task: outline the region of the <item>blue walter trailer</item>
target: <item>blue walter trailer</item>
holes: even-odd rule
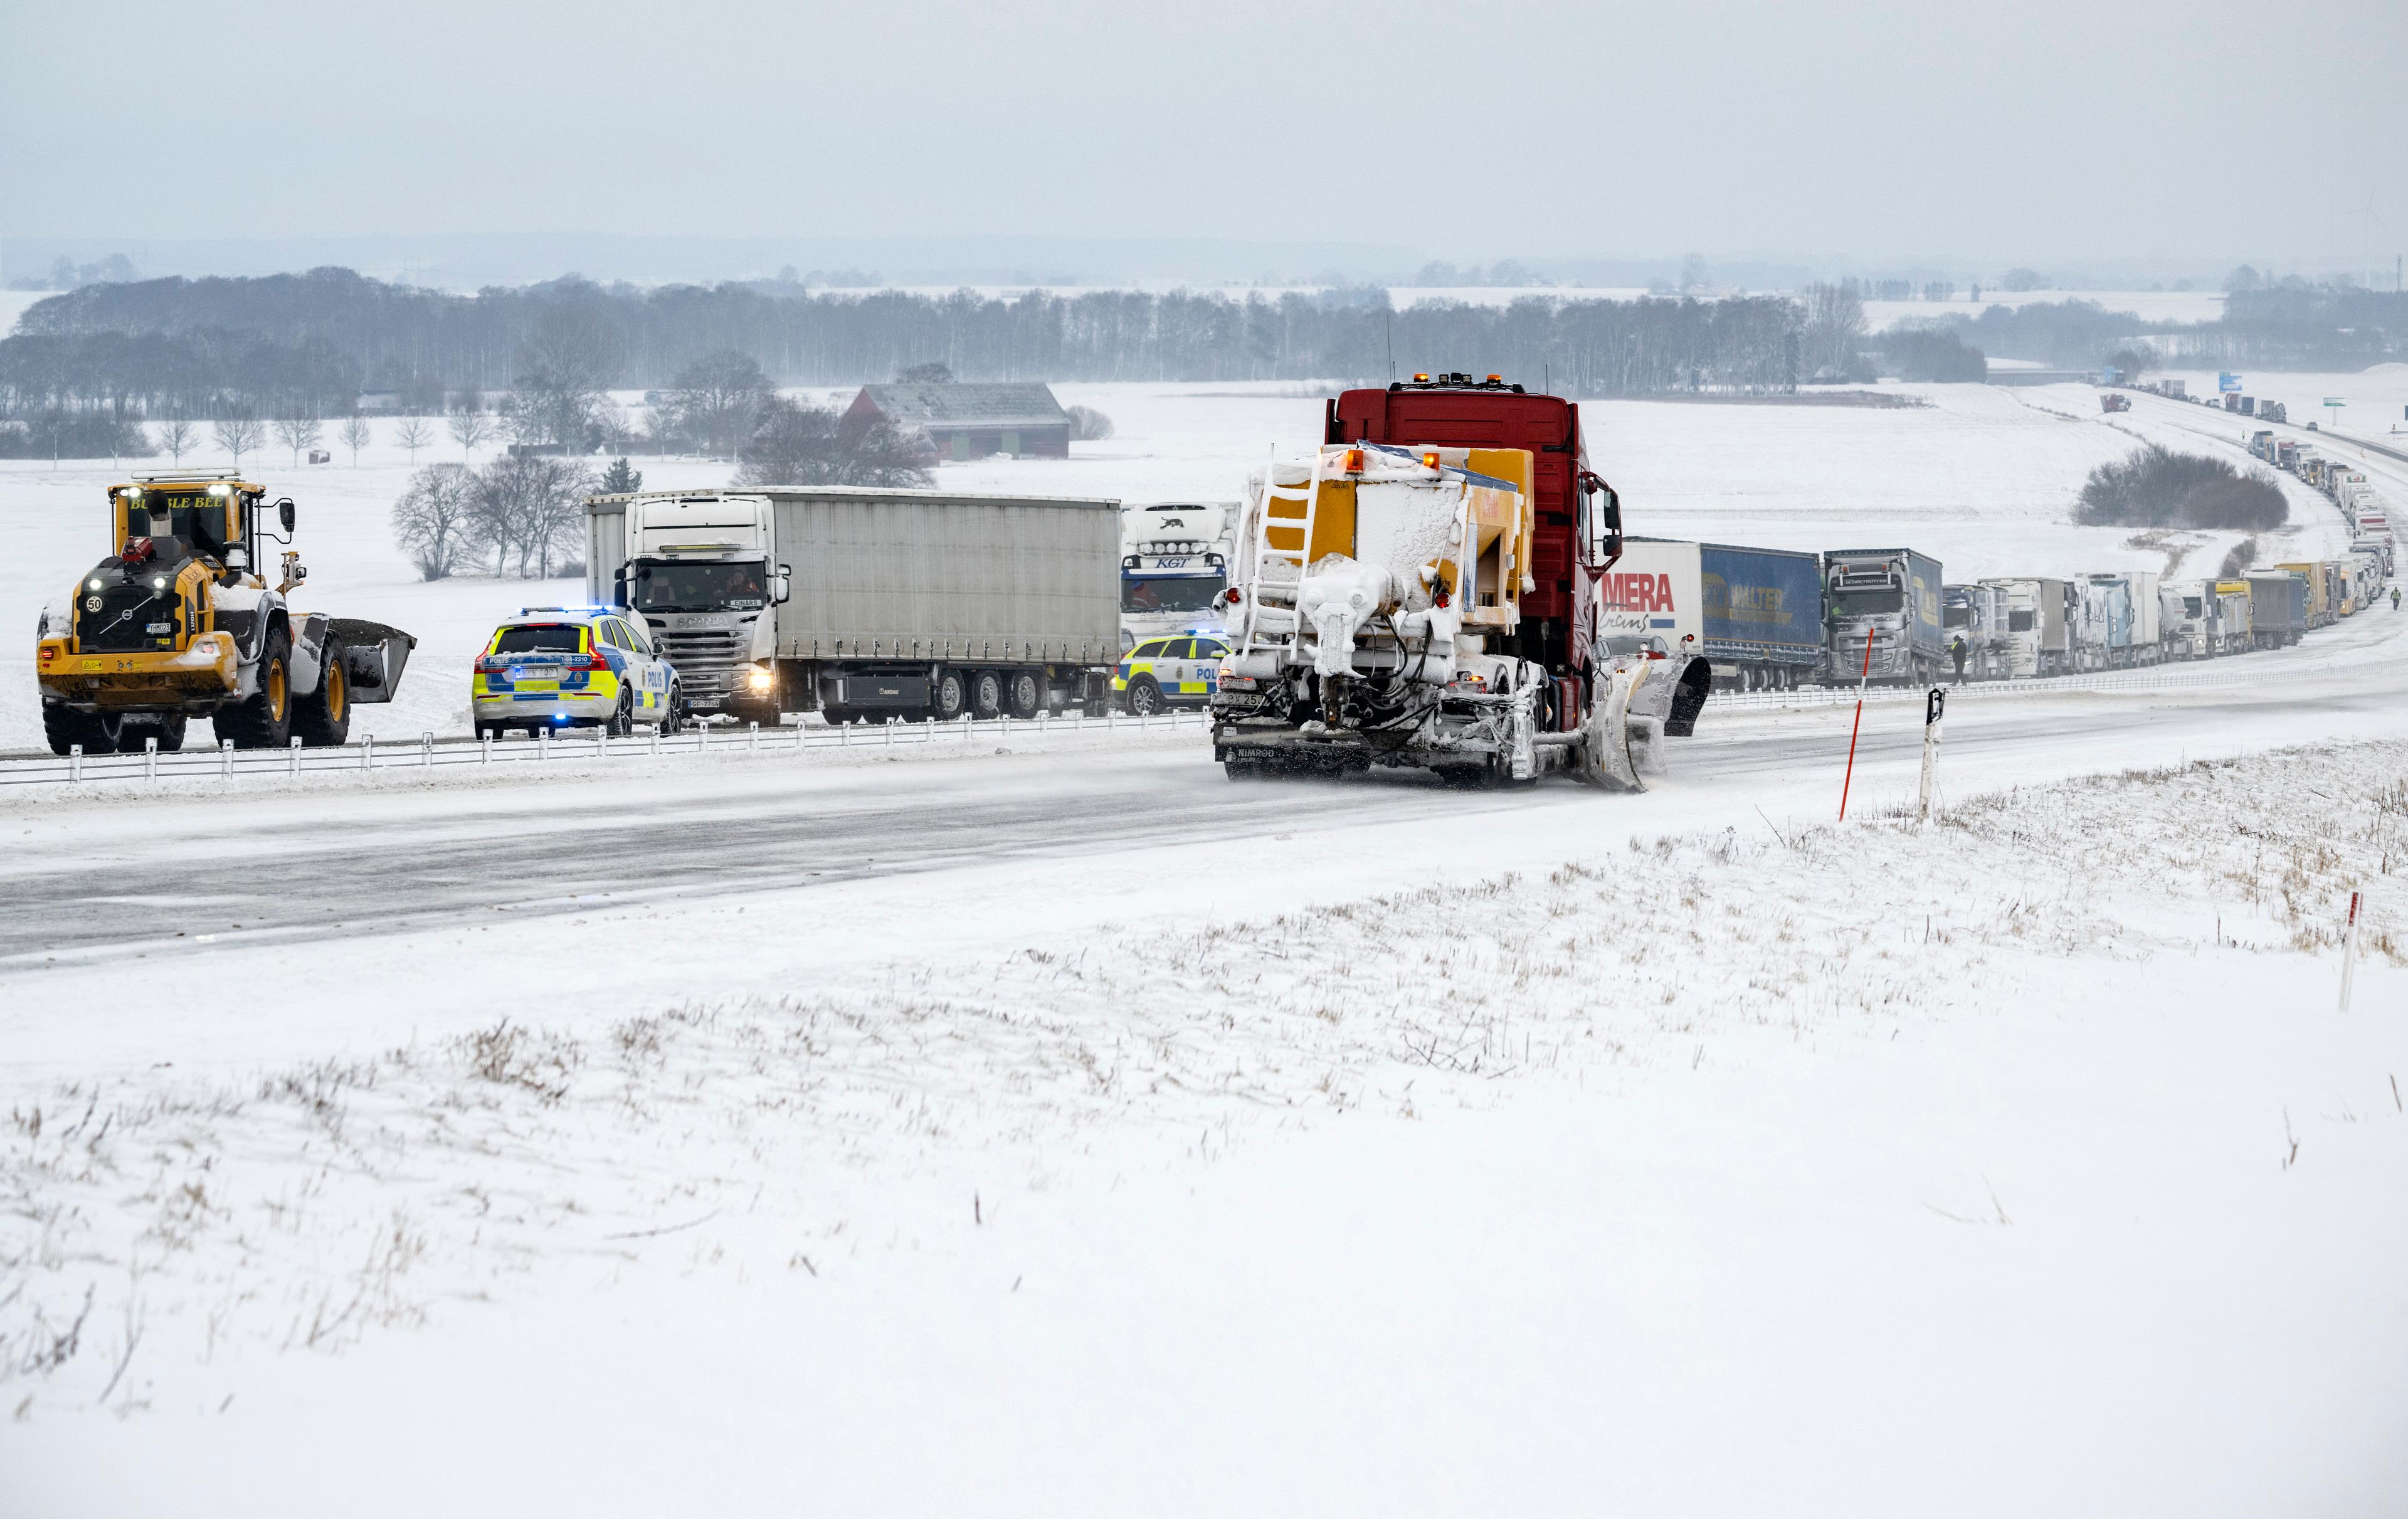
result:
[[[1630,537],[1625,540],[1625,555],[1600,579],[1598,636],[1612,653],[1678,652],[1685,640],[1710,662],[1716,682],[1727,688],[1756,689],[1795,686],[1811,677],[1822,656],[1821,564],[1815,553]]]

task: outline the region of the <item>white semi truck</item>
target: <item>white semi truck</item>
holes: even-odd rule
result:
[[[1101,499],[981,495],[938,491],[768,487],[751,490],[639,493],[587,500],[589,598],[642,611],[678,675],[691,710],[771,724],[786,712],[820,711],[830,721],[1033,714],[1075,704],[1101,708],[1118,655],[1119,503]]]
[[[1121,574],[1121,647],[1124,652],[1144,639],[1191,631],[1221,632],[1225,626],[1220,599],[1228,583],[1228,569],[1236,555],[1234,529],[1240,508],[1237,502],[1168,502],[1132,504],[1124,509]]]

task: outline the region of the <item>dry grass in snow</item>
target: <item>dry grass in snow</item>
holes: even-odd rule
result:
[[[929,1198],[958,1187],[980,1215],[1010,1190],[1085,1184],[1107,1169],[1193,1164],[1284,1125],[1503,1100],[1528,1071],[1634,1080],[1706,1062],[1842,1057],[1863,1039],[1934,1034],[2014,1008],[2071,1007],[2086,957],[2166,958],[2170,975],[2206,976],[2197,952],[2329,953],[2351,885],[2371,891],[2362,947],[2374,964],[2401,964],[2400,869],[2408,865],[2408,744],[2316,749],[1984,795],[1924,828],[1897,817],[1650,839],[1539,876],[1373,896],[1269,921],[1215,924],[1178,936],[1127,929],[966,966],[932,956],[796,995],[771,967],[731,973],[722,993],[584,1038],[503,1017],[468,1038],[209,1084],[147,1070],[0,1094],[0,1378],[20,1418],[51,1404],[134,1412],[158,1397],[216,1395],[247,1354],[332,1352],[467,1301],[608,1283],[618,1266],[668,1251],[700,1269],[723,1258],[727,1227],[774,1225],[778,1270],[875,1271],[881,1253],[921,1247]]]

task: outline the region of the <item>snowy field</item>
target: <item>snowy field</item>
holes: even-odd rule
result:
[[[1941,824],[1912,825],[1920,711],[1876,702],[1855,741],[1846,706],[1714,707],[1641,797],[1557,784],[1470,796],[1406,778],[1228,786],[1193,733],[1017,734],[993,746],[752,757],[0,793],[0,1514],[1412,1513],[2351,1515],[2386,1511],[2408,1481],[2408,616],[2379,609],[2184,685],[1977,695],[1950,709]],[[2066,522],[2083,475],[2146,440],[2234,451],[2229,418],[2145,396],[2110,419],[2089,387],[1917,387],[1906,410],[1597,402],[1584,415],[1636,531],[1813,549],[1905,543],[1942,556],[1951,580],[2220,558],[2221,537],[2149,545]],[[459,730],[467,658],[497,615],[576,587],[414,580],[384,529],[408,464],[380,442],[359,465],[253,471],[299,500],[312,597],[415,630],[424,643],[380,737]],[[1120,425],[1072,459],[945,466],[948,488],[1226,498],[1257,460],[1318,435],[1310,387],[1057,386]],[[0,466],[0,497],[32,551],[0,578],[0,627],[100,553],[103,465]],[[2304,490],[2271,560],[2338,538],[2330,505]],[[0,745],[37,742],[29,657],[0,693]],[[2337,1010],[2343,907],[2369,893],[2353,1013]],[[160,892],[155,853],[208,861],[206,890]],[[725,465],[642,460],[648,484],[716,484]],[[2378,483],[2408,502],[2408,466],[2373,460]],[[1832,820],[1851,743],[1857,749],[1850,820]]]
[[[2087,387],[1897,386],[1928,404],[1914,408],[1797,408],[1627,401],[1591,402],[1583,408],[1594,462],[1621,489],[1632,532],[1806,550],[1907,545],[1939,556],[1949,580],[2178,565],[2203,574],[2221,559],[2230,535],[2191,535],[2137,546],[2127,532],[2070,526],[2070,505],[2088,470],[2135,447],[2135,423],[2100,417]],[[409,473],[409,461],[384,422],[356,468],[339,447],[333,465],[296,468],[274,448],[246,458],[246,472],[299,503],[298,545],[313,575],[300,603],[394,623],[421,638],[396,704],[359,708],[354,726],[386,739],[466,732],[468,665],[497,620],[523,607],[582,598],[581,581],[538,583],[470,576],[424,584],[392,541],[387,517]],[[1100,495],[1126,500],[1234,497],[1250,469],[1272,451],[1307,449],[1319,436],[1324,389],[1309,385],[1062,385],[1061,401],[1100,408],[1118,424],[1114,439],[1075,446],[1070,461],[999,460],[940,466],[944,488]],[[108,551],[103,491],[136,470],[169,467],[164,458],[131,466],[0,462],[0,507],[26,551],[0,570],[0,627],[30,628],[40,608]],[[13,655],[22,678],[0,681],[0,750],[41,742],[28,638]],[[2340,550],[2342,523],[2329,502],[2295,489],[2295,534],[2269,545],[2268,560]],[[732,466],[704,459],[639,459],[648,487],[724,484]],[[210,444],[185,466],[222,468],[229,462]],[[459,458],[448,438],[418,461]]]

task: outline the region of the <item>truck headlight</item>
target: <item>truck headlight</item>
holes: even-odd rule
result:
[[[770,688],[773,683],[774,678],[772,671],[766,667],[754,666],[749,671],[747,679],[751,689],[757,692],[765,692]]]

